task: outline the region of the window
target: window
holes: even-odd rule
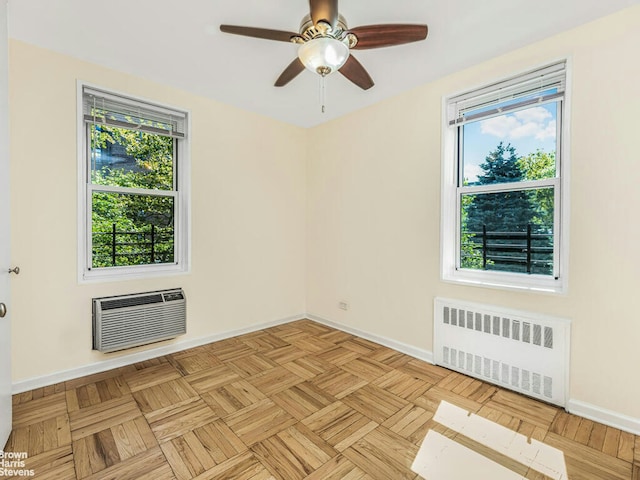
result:
[[[80,202],[81,231],[80,235],[81,279],[122,278],[187,271],[188,176],[187,113],[81,85],[80,152],[81,173]]]
[[[446,121],[444,136],[443,217],[442,226],[442,263],[444,279],[474,284],[560,292],[564,290],[566,269],[566,230],[563,203],[567,191],[565,175],[567,160],[565,155],[566,65],[563,61],[478,89],[445,99]]]

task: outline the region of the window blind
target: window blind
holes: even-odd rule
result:
[[[448,107],[448,125],[460,125],[467,122],[498,115],[530,105],[552,101],[563,97],[566,85],[566,61],[562,61],[500,82],[450,98],[447,103]]]
[[[143,101],[129,99],[88,87],[83,87],[83,114],[85,122],[105,125],[116,127],[134,129],[151,133],[180,138],[184,138],[186,133],[186,123],[187,113],[154,105]]]

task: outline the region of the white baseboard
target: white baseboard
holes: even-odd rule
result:
[[[335,322],[314,314],[307,314],[306,318],[345,332],[371,341],[421,360],[434,364],[434,359],[432,351],[425,350],[391,339],[373,334]]]
[[[622,430],[636,435],[640,435],[640,419],[628,416],[584,402],[570,399],[565,407],[568,412],[578,416],[586,418],[608,426]],[[335,322],[313,314],[307,314],[306,318],[317,322],[380,344],[432,364],[434,363],[434,357],[432,352],[376,335]]]
[[[320,323],[374,342],[429,363],[433,363],[433,353],[400,342],[346,326],[312,314],[300,314],[277,320],[254,325],[204,337],[186,340],[119,357],[98,362],[75,368],[23,380],[13,383],[11,393],[16,394],[89,375],[94,374],[144,361],[233,337],[307,318]]]
[[[11,393],[16,394],[70,380],[86,376],[148,360],[161,356],[181,351],[233,337],[261,330],[267,328],[306,318],[305,314],[300,314],[273,321],[267,322],[204,337],[181,341],[151,349],[102,361],[71,369],[31,378],[13,383]]]
[[[640,435],[640,419],[624,415],[614,411],[609,410],[584,402],[570,399],[567,404],[566,409],[569,413],[595,421],[599,423],[631,433],[635,435]]]
[[[307,318],[319,323],[371,341],[432,364],[434,363],[433,353],[395,340],[373,334],[335,322],[314,314],[300,314],[273,321],[267,322],[204,337],[182,341],[148,350],[71,369],[15,382],[12,387],[12,393],[16,394],[124,366],[226,339]],[[570,399],[567,403],[566,409],[569,413],[595,421],[636,435],[640,435],[640,419],[632,417],[577,400]]]

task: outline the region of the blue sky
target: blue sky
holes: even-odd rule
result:
[[[477,175],[483,173],[479,165],[485,162],[485,157],[502,141],[515,147],[517,156],[525,156],[539,149],[548,152],[556,152],[556,134],[557,102],[550,103],[525,109],[479,121],[469,123],[464,126],[464,176],[470,184],[477,181]]]

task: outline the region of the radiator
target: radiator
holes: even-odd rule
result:
[[[186,333],[186,299],[182,289],[174,289],[119,296],[93,298],[93,348],[102,352],[112,352],[169,339]]]
[[[436,364],[485,381],[564,407],[568,398],[568,387],[570,340],[570,320],[546,316],[533,313],[506,309],[500,307],[441,298],[436,298],[434,304],[434,360]]]

